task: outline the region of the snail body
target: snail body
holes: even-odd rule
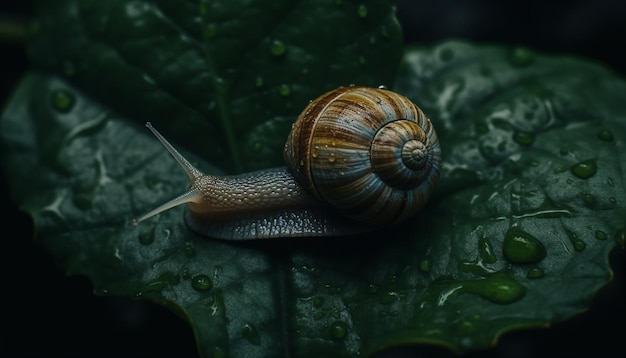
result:
[[[219,176],[205,175],[195,168],[148,122],[148,127],[183,168],[191,180],[191,188],[180,196],[145,214],[133,222],[137,223],[177,205],[188,203],[185,219],[190,229],[202,235],[225,239],[243,240],[260,238],[350,235],[377,227],[398,223],[416,214],[426,203],[438,178],[441,156],[438,140],[432,124],[419,108],[405,97],[385,89],[351,86],[330,91],[311,102],[298,117],[286,142],[283,154],[287,166],[231,176]]]

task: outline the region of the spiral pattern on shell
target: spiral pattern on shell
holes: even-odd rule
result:
[[[296,179],[319,199],[332,205],[344,214],[354,219],[377,225],[396,223],[413,215],[425,205],[439,176],[441,156],[439,144],[435,131],[429,120],[420,109],[407,98],[389,90],[365,87],[350,86],[337,89],[322,95],[307,106],[294,124],[285,146],[284,157]]]

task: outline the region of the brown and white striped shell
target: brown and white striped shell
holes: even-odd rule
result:
[[[336,89],[321,96],[307,106],[294,125],[285,146],[284,157],[297,181],[319,199],[333,206],[350,218],[376,225],[396,223],[413,215],[425,205],[439,176],[441,153],[436,133],[430,121],[419,108],[406,97],[385,89],[351,86]]]

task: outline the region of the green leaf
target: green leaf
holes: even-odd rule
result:
[[[185,142],[185,154],[204,171],[232,170],[230,160],[206,152],[204,135],[213,136],[222,156],[232,148],[224,127],[242,119],[238,113],[258,113],[252,129],[232,126],[234,139],[274,142],[276,133],[286,131],[303,103],[292,102],[291,110],[276,104],[272,90],[254,100],[233,89],[256,78],[257,72],[239,76],[225,69],[237,67],[234,47],[250,48],[250,44],[224,43],[217,48],[230,50],[233,61],[215,59],[209,41],[222,35],[207,17],[220,11],[201,6],[148,6],[160,14],[141,18],[134,2],[65,1],[55,5],[41,1],[38,30],[30,51],[37,67],[68,77],[32,72],[23,79],[0,119],[2,165],[15,200],[33,216],[38,240],[70,273],[90,277],[97,293],[153,300],[170,308],[192,324],[201,356],[358,356],[406,343],[437,344],[458,352],[490,347],[504,331],[558,322],[584,310],[597,290],[611,280],[608,252],[625,241],[624,145],[626,129],[625,82],[601,66],[571,58],[536,55],[527,50],[449,42],[433,47],[407,49],[394,88],[417,102],[433,120],[440,138],[444,161],[435,196],[421,215],[401,226],[352,238],[292,239],[234,243],[199,237],[184,227],[181,208],[170,210],[134,228],[129,219],[175,195],[188,185],[183,172],[139,122],[176,112],[176,121],[158,128],[169,137],[198,132]],[[162,73],[143,69],[156,63],[136,59],[158,45],[133,46],[164,36],[148,19],[182,28],[201,26],[199,58],[223,64],[213,68],[204,63],[193,72],[211,82],[223,77],[227,93],[204,85],[190,74],[156,80],[149,91],[140,77]],[[330,51],[319,53],[308,65],[319,73],[347,65]],[[386,65],[347,83],[392,83],[384,74],[397,61],[392,57]],[[267,60],[262,85],[290,71]],[[340,6],[358,22],[364,11],[355,4],[332,1],[325,6]],[[178,56],[171,67],[184,72],[196,62]],[[309,99],[338,84],[317,83],[310,88]],[[225,113],[214,114],[205,107],[210,100],[223,101]],[[256,156],[242,150],[240,159],[244,167],[255,167]],[[367,27],[378,34],[388,33],[395,22],[392,15],[385,30],[370,23]],[[298,78],[289,97],[303,91],[309,78]],[[276,162],[281,150],[275,147],[263,163]],[[291,15],[309,2],[288,3]],[[375,51],[362,53],[366,64],[378,57]],[[262,38],[255,49],[271,43]],[[280,79],[269,88],[280,91]],[[367,19],[377,3],[370,2]],[[193,97],[208,92],[204,101]],[[269,24],[282,23],[279,15]],[[119,31],[121,38],[107,38]]]
[[[331,0],[319,1],[254,0],[208,1],[175,1],[165,0],[145,2],[125,0],[36,1],[37,19],[28,51],[36,66],[66,77],[90,94],[141,124],[151,120],[172,139],[182,143],[203,157],[228,171],[264,168],[282,163],[280,155],[290,123],[308,102],[323,92],[341,85],[358,84],[374,86],[391,83],[402,51],[400,29],[390,1],[372,0],[356,3]],[[191,140],[200,130],[203,139]]]

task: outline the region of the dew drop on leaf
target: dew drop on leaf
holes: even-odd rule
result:
[[[217,36],[218,32],[218,26],[214,23],[208,23],[210,24],[206,24],[204,28],[204,34],[205,38],[210,39],[211,39]]]
[[[71,92],[64,90],[54,90],[52,94],[51,102],[53,107],[58,111],[64,113],[70,111],[74,105],[75,101],[75,96]]]
[[[527,273],[527,278],[532,279],[540,278],[544,277],[545,273],[543,269],[542,268],[534,267],[532,268],[530,268]]]
[[[183,249],[186,256],[188,257],[192,257],[196,256],[196,251],[194,246],[192,242],[185,242],[184,245]]]
[[[596,239],[601,240],[605,240],[607,239],[607,235],[604,231],[600,230],[597,230],[596,229],[595,234]]]
[[[579,239],[577,234],[569,230],[565,230],[574,248],[577,252],[582,252],[586,247],[586,243],[583,241]]]
[[[533,61],[534,57],[533,52],[528,49],[520,47],[517,47],[511,51],[509,59],[511,63],[515,66],[519,67],[529,65]]]
[[[286,97],[290,95],[291,93],[291,88],[287,85],[286,84],[282,84],[279,88],[279,92],[281,96]]]
[[[327,293],[332,294],[340,294],[342,291],[341,287],[334,286],[329,284],[327,284],[324,286]]]
[[[392,291],[388,291],[380,294],[379,299],[379,303],[384,304],[390,304],[395,302],[399,300],[399,294],[396,292]]]
[[[260,345],[261,343],[261,338],[257,330],[253,325],[249,324],[245,324],[242,330],[242,334],[245,339],[250,343],[254,345]]]
[[[530,234],[516,227],[511,227],[507,232],[503,241],[503,253],[507,260],[513,263],[521,264],[536,263],[542,260],[546,255],[546,248],[539,240]]]
[[[494,303],[501,304],[508,304],[519,300],[525,295],[526,291],[525,287],[523,286],[507,273],[498,272],[485,279],[469,281],[464,284],[464,291],[471,293],[476,294]]]
[[[535,138],[533,134],[531,133],[520,131],[515,131],[513,134],[513,140],[517,143],[521,145],[528,146],[532,144],[534,142]]]
[[[601,130],[598,134],[598,138],[603,141],[609,142],[613,140],[613,134],[608,130]]]
[[[426,257],[421,260],[419,264],[419,267],[422,272],[429,272],[431,268],[432,264],[432,262],[430,258]]]
[[[591,207],[595,206],[596,200],[594,196],[588,193],[584,192],[583,192],[579,194],[580,198],[582,199],[586,206]]]
[[[270,46],[270,53],[275,56],[279,56],[284,55],[286,51],[286,47],[284,43],[283,42],[278,40],[273,40]]]
[[[591,177],[596,173],[597,169],[597,165],[595,160],[586,160],[575,164],[570,167],[571,172],[577,177],[583,179],[587,179]]]
[[[210,290],[213,286],[209,276],[205,274],[199,274],[192,277],[191,282],[192,288],[196,290],[201,292]]]
[[[338,340],[344,340],[348,333],[348,328],[347,326],[344,322],[338,321],[332,324],[330,328],[330,335],[333,339]]]
[[[357,9],[357,13],[359,17],[363,18],[367,17],[368,13],[368,10],[366,5],[362,4],[360,4]]]

